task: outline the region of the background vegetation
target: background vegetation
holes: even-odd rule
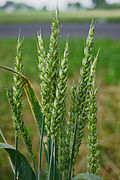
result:
[[[106,10],[102,9],[96,9],[94,10],[89,10],[73,11],[71,10],[63,12],[60,12],[60,22],[91,22],[91,18],[92,19],[100,21],[116,22],[120,21],[120,10],[118,9],[111,10],[111,9]],[[47,11],[40,11],[32,10],[28,12],[26,11],[16,11],[9,13],[8,13],[4,11],[0,11],[0,23],[25,23],[46,22],[51,22],[52,18],[53,12]]]

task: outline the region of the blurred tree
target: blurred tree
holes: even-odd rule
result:
[[[108,9],[120,9],[120,4],[119,3],[117,4],[118,3],[109,4],[105,1],[107,0],[92,0],[93,4],[94,2],[95,7],[93,8],[97,8]]]
[[[10,1],[6,1],[6,2],[2,7],[1,5],[0,9],[5,10],[9,10],[11,7],[13,11],[16,10],[34,10],[35,8],[24,3],[18,3]]]
[[[78,2],[74,3],[68,3],[68,5],[67,5],[69,9],[77,9],[78,10],[82,8],[81,4]]]
[[[81,4],[79,2],[75,2],[77,3],[74,3],[74,7],[78,10],[81,8]]]
[[[68,8],[70,8],[74,5],[72,3],[68,3],[67,7],[68,5]]]
[[[42,11],[47,11],[47,7],[45,6],[43,6]]]
[[[2,7],[6,8],[10,6],[13,6],[15,4],[11,1],[6,1],[5,5]]]
[[[95,8],[100,8],[104,7],[107,3],[106,4],[106,0],[93,0],[91,1],[95,4]]]

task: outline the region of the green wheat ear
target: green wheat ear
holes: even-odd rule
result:
[[[76,116],[77,116],[77,127],[75,143],[73,159],[73,164],[72,162],[73,168],[73,176],[74,174],[74,165],[76,161],[77,156],[79,151],[79,147],[80,147],[83,135],[83,128],[84,128],[87,117],[87,103],[86,99],[88,86],[88,82],[90,74],[91,64],[92,64],[92,60],[93,54],[92,56],[93,48],[94,31],[94,27],[93,20],[91,24],[86,42],[86,45],[84,49],[84,57],[82,62],[82,66],[80,72],[80,77],[78,85],[76,88],[76,96],[73,96],[71,100],[71,104],[74,104],[73,108],[74,107],[75,107],[74,112],[71,112],[74,114],[73,117]],[[71,133],[74,133],[74,129],[73,127],[73,132]]]
[[[45,51],[43,45],[42,39],[41,36],[38,36],[38,53],[39,65],[38,65],[40,70],[41,88],[41,95],[43,108],[43,112],[45,117],[45,123],[48,134],[50,134],[51,118],[51,113],[53,109],[53,105],[55,97],[56,91],[57,81],[58,75],[59,57],[59,36],[60,32],[59,23],[59,14],[57,9],[56,15],[53,16],[53,21],[51,27],[51,33],[49,46],[49,50],[47,54],[45,56]]]
[[[66,106],[65,103],[66,96],[66,92],[67,84],[66,86],[67,80],[68,64],[68,57],[69,53],[68,48],[68,42],[66,42],[66,45],[64,53],[64,57],[61,62],[59,71],[59,75],[57,81],[56,95],[55,98],[52,118],[51,125],[51,134],[57,136],[58,131],[59,127],[60,126],[62,122],[61,122],[64,118],[63,108]],[[63,113],[63,117],[62,115]]]
[[[45,60],[45,56],[46,56],[44,47],[41,33],[41,29],[39,34],[39,32],[37,33],[38,41],[37,47],[38,57],[38,67],[40,72],[40,76],[41,82],[44,78],[44,74],[45,64],[46,63]]]
[[[64,158],[64,154],[63,154],[65,146],[64,137],[65,130],[66,114],[66,100],[67,78],[68,68],[69,58],[68,60],[69,53],[68,46],[68,42],[66,42],[66,46],[65,48],[64,55],[63,59],[62,59],[60,64],[59,75],[57,81],[56,95],[54,103],[52,116],[51,125],[51,130],[52,138],[55,138],[56,136],[58,147],[58,166],[61,171],[63,171],[64,167],[64,162],[63,164]]]
[[[20,132],[23,138],[23,140],[29,153],[33,159],[32,143],[28,132],[23,120],[22,116],[22,112],[23,104],[22,105],[23,97],[23,82],[20,76],[16,74],[13,74],[13,85],[12,89],[7,91],[8,99],[9,102],[12,108],[12,117],[13,123],[15,130],[16,136],[18,135],[18,131]],[[17,44],[16,53],[14,68],[14,70],[20,73],[23,73],[22,54],[23,44],[23,39],[20,38],[20,35],[19,35]]]
[[[88,119],[88,123],[87,125],[89,133],[88,140],[88,147],[89,151],[88,160],[88,169],[89,173],[96,174],[94,175],[98,174],[99,170],[98,155],[99,152],[98,151],[97,146],[98,148],[97,131],[97,127],[96,129],[97,123],[97,97],[96,99],[97,89],[95,87],[95,74],[96,64],[98,56],[99,50],[98,52],[91,67],[91,69],[89,81],[89,92],[88,90],[89,95],[88,104],[89,104]]]
[[[74,135],[75,127],[75,122],[77,115],[77,92],[76,83],[73,81],[71,90],[70,95],[70,101],[69,116],[69,120],[67,121],[66,136],[66,144],[67,152],[66,157],[67,155],[66,160],[66,168],[68,172],[70,161],[70,160],[72,152],[72,148]],[[74,160],[74,157],[73,158]]]

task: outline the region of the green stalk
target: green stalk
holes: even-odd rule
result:
[[[55,137],[54,148],[54,162],[53,175],[53,180],[56,180],[56,139]]]
[[[72,149],[70,161],[69,171],[67,180],[70,180],[71,179],[71,175],[72,165],[74,154],[75,142],[76,138],[77,126],[77,118],[75,121],[75,127],[73,140]]]
[[[33,165],[35,172],[36,180],[38,179],[38,177],[36,167],[34,159],[33,160]]]
[[[48,164],[50,164],[50,160],[51,152],[51,136],[49,135],[47,136],[47,140],[48,152]]]
[[[17,180],[17,159],[18,145],[18,135],[16,131],[15,134],[15,148],[16,146],[15,153],[15,169],[14,180]]]
[[[45,146],[45,144],[47,143],[43,142],[43,147],[45,155],[46,161],[48,164],[48,152]]]
[[[38,180],[40,180],[41,170],[41,166],[42,152],[42,148],[43,140],[44,126],[44,116],[42,119],[42,127],[41,131],[40,144],[40,148],[39,161],[38,174]]]
[[[51,151],[50,160],[49,167],[48,180],[51,180],[51,177],[52,167],[53,155],[54,143],[52,139],[51,147]]]

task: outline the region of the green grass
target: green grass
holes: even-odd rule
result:
[[[89,22],[92,20],[90,19],[101,20],[105,20],[114,22],[116,21],[120,21],[120,10],[112,9],[114,10],[96,10],[76,11],[72,11],[60,12],[60,18],[61,22]],[[0,23],[20,23],[45,22],[50,22],[52,19],[53,12],[36,11],[22,12],[15,12],[9,13],[9,14],[2,11],[0,11]]]
[[[120,75],[119,71],[120,67],[120,59],[119,61],[120,54],[120,50],[119,52],[120,46],[120,42],[118,41],[106,39],[96,39],[95,38],[94,55],[96,54],[98,49],[100,48],[99,60],[98,61],[97,71],[100,76],[99,80],[103,82],[104,83],[115,85],[120,83]],[[24,44],[23,53],[24,71],[27,76],[31,79],[35,81],[39,82],[39,79],[35,72],[38,72],[37,65],[37,45],[36,47],[37,42],[37,38],[28,38],[30,39],[25,39]],[[84,39],[76,38],[69,38],[70,59],[69,77],[73,75],[75,71],[79,70],[83,56],[83,52],[85,41]],[[15,55],[16,45],[17,40],[15,39],[1,39],[0,42],[0,64],[2,65],[6,65],[12,67],[13,65]],[[63,54],[65,44],[65,40],[61,40],[60,43],[61,50],[61,54]],[[48,44],[49,40],[48,38],[44,38],[44,40],[45,48],[48,49]],[[6,75],[7,80],[9,80],[9,73],[5,73]],[[0,74],[5,72],[2,71],[1,70]],[[28,69],[28,65],[29,63],[29,67]]]

